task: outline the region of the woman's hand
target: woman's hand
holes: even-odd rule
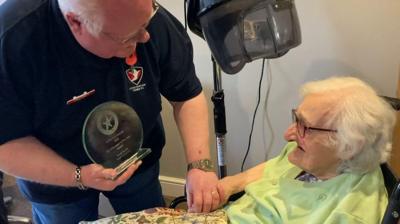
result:
[[[220,198],[220,204],[218,205],[218,209],[219,208],[223,206],[227,203],[230,196],[235,193],[234,190],[234,183],[232,182],[232,178],[230,175],[219,180],[217,186],[218,191]]]

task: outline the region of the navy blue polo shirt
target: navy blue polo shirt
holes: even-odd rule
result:
[[[131,106],[138,114],[142,122],[144,134],[143,147],[152,148],[152,153],[145,158],[139,172],[154,164],[160,158],[162,149],[165,143],[165,137],[160,112],[162,108],[161,95],[172,101],[185,101],[199,94],[202,89],[194,69],[191,43],[181,24],[163,8],[154,16],[148,28],[151,38],[149,42],[137,46],[138,63],[135,65],[142,68],[142,76],[138,80],[126,73],[128,67],[122,58],[102,59],[83,49],[74,38],[60,11],[56,0],[8,0],[0,7],[0,144],[15,139],[32,135],[63,157],[75,164],[82,165],[91,163],[84,150],[81,135],[85,118],[94,107],[108,101],[121,101]],[[81,191],[76,189],[44,185],[22,180],[18,181],[23,192],[31,201],[49,203],[74,201],[95,190]],[[94,89],[94,94],[74,104],[69,105],[65,103],[72,98]]]

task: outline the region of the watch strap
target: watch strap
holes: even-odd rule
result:
[[[81,178],[81,167],[79,166],[78,165],[75,169],[75,180],[77,187],[81,190],[85,190],[89,189],[87,187],[83,185]]]

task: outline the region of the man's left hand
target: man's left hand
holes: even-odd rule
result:
[[[220,197],[217,186],[218,182],[218,176],[213,172],[208,172],[198,169],[191,169],[187,174],[187,178],[186,187],[187,197],[188,211],[197,213],[204,212],[209,212],[217,209],[221,203],[220,200],[224,197]]]

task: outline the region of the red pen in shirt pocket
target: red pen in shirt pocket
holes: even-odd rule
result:
[[[75,96],[71,99],[66,102],[67,105],[70,105],[82,100],[94,94],[95,93],[95,89],[91,89],[93,90],[87,91],[89,92],[85,91],[80,95],[79,96]]]

